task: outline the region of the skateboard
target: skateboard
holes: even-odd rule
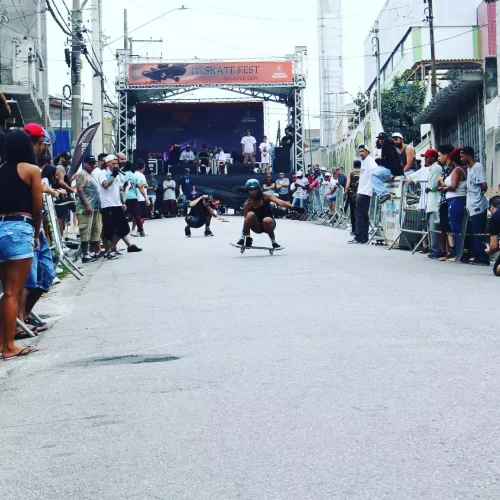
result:
[[[273,255],[275,251],[280,251],[286,249],[283,247],[277,249],[268,247],[258,247],[254,246],[250,247],[242,246],[230,243],[230,245],[236,248],[239,248],[241,253],[243,254],[246,250],[265,250],[269,251],[270,255]]]

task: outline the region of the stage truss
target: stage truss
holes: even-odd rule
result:
[[[284,104],[288,110],[288,124],[294,129],[294,167],[296,171],[304,169],[304,133],[303,129],[304,107],[304,101],[303,96],[306,83],[304,68],[304,62],[307,52],[307,47],[300,46],[295,48],[295,53],[285,59],[293,62],[294,72],[293,82],[287,83],[241,85],[225,85],[221,84],[207,85],[170,85],[161,87],[157,85],[129,85],[128,76],[128,68],[130,63],[150,62],[161,63],[158,59],[131,57],[128,51],[123,49],[118,51],[117,55],[118,65],[118,76],[116,84],[118,96],[118,112],[117,137],[118,151],[123,153],[130,157],[135,145],[135,105],[141,103],[153,103],[168,102],[174,100],[177,96],[200,89],[215,88],[230,91],[254,99]]]

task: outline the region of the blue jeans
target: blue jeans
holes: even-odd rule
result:
[[[485,236],[472,236],[472,255],[476,262],[490,263],[489,258],[485,251]],[[470,217],[469,222],[470,234],[474,235],[478,235],[485,234],[487,221],[487,211]]]
[[[35,251],[29,276],[24,288],[35,289],[42,289],[45,293],[49,291],[55,276],[52,254],[45,236],[43,232],[40,232],[39,238],[40,244],[39,249]]]
[[[373,189],[378,196],[381,197],[388,194],[388,191],[384,183],[387,182],[392,174],[390,170],[384,167],[380,167],[373,169],[371,174],[371,178]]]
[[[293,201],[293,206],[296,207],[300,207],[304,209],[306,208],[307,203],[306,199],[300,198],[294,198]]]
[[[465,239],[465,235],[463,229],[463,225],[466,202],[466,197],[464,196],[448,198],[449,219],[451,227],[451,231],[455,236],[455,250],[456,254],[460,254],[462,252]]]
[[[27,222],[19,221],[4,221],[0,223],[0,263],[17,260],[29,259],[33,257],[34,253],[34,229],[32,225]]]

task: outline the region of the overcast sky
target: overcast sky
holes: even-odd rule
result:
[[[308,46],[308,78],[305,105],[314,128],[318,125],[319,102],[317,11],[316,2],[309,0],[254,0],[247,2],[235,2],[231,0],[144,0],[103,0],[103,32],[112,41],[123,35],[123,9],[127,8],[129,31],[150,21],[146,26],[130,34],[135,39],[163,39],[162,43],[135,43],[134,53],[145,56],[176,60],[197,58],[206,59],[258,59],[280,57],[292,53],[297,45]],[[343,0],[344,89],[354,94],[363,87],[363,48],[365,38],[385,0]],[[68,68],[64,64],[63,48],[65,37],[50,19],[49,34],[50,93],[60,94],[62,87],[69,82]],[[108,82],[107,89],[114,89],[114,81],[116,73],[115,50],[123,47],[123,37],[104,50],[104,69]],[[276,135],[277,120],[286,120],[285,107],[273,106],[269,108],[267,132],[273,139]],[[85,61],[84,84],[84,97],[86,101],[91,101],[91,73]],[[205,97],[238,97],[238,94],[217,91],[209,93],[198,91],[191,95],[197,99]],[[83,14],[87,27],[91,30],[89,1]],[[160,18],[166,11],[184,5],[190,10],[177,11]],[[61,0],[54,0],[62,12],[66,12]],[[71,0],[64,0],[70,8]]]

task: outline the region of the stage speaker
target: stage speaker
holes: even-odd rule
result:
[[[283,172],[285,173],[289,173],[291,168],[290,156],[291,152],[290,148],[282,147],[276,147],[274,151],[275,157],[274,159],[273,170],[274,173],[279,173]]]

